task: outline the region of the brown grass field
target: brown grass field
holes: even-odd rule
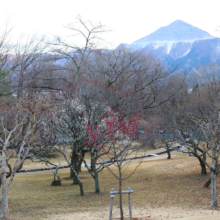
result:
[[[209,177],[209,175],[201,175],[198,160],[183,153],[173,152],[171,161],[166,159],[166,154],[156,157],[145,159],[135,173],[128,179],[123,182],[123,190],[129,187],[135,191],[131,194],[133,215],[134,219],[215,219],[220,219],[220,213],[210,209],[210,188],[206,189],[202,187],[205,182]],[[49,172],[44,173],[16,174],[9,196],[10,219],[77,219],[108,219],[110,196],[109,192],[111,188],[118,189],[118,184],[116,180],[107,169],[103,170],[99,175],[101,192],[98,194],[94,193],[94,181],[84,167],[80,175],[84,185],[85,195],[80,197],[79,192],[79,186],[72,184],[72,180],[69,177],[69,170],[61,170],[59,173],[62,179],[62,186],[50,186],[53,179],[53,174]],[[113,218],[119,216],[118,197],[114,197]],[[127,208],[128,204],[127,195],[123,197],[123,204],[125,208],[125,215],[128,216]],[[217,178],[217,191],[220,199],[220,178]],[[138,161],[133,161],[129,168],[131,170],[134,168]],[[26,163],[25,168],[34,165]],[[189,216],[189,218],[180,217],[184,213],[185,217]],[[179,212],[180,218],[176,216]],[[155,150],[148,152],[150,153],[155,152]],[[204,210],[205,214],[201,214]],[[215,218],[216,214],[219,218]],[[201,217],[198,217],[200,212]],[[190,215],[197,218],[190,217]]]

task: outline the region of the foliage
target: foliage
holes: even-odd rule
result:
[[[126,119],[126,114],[124,111],[121,115],[117,113],[116,113],[112,110],[104,112],[104,118],[100,125],[92,124],[93,125],[85,124],[84,125],[88,138],[85,144],[90,146],[93,147],[97,147],[103,143],[103,142],[106,144],[112,141],[115,143],[120,139],[121,140],[130,140],[134,139],[137,135],[137,131],[138,121],[135,119]]]

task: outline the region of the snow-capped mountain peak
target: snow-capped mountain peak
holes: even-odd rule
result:
[[[163,57],[164,56],[168,55],[175,60],[185,56],[191,51],[194,42],[203,40],[214,39],[209,33],[198,28],[185,22],[180,20],[176,20],[167,26],[159,28],[159,29],[147,36],[133,42],[132,44],[128,45],[132,50],[143,49],[147,48],[155,54]]]
[[[208,33],[200,29],[180,20],[177,20],[170,24],[170,25],[163,27],[160,28],[151,34],[136,41],[131,44],[134,45],[138,45],[142,46],[150,43],[151,42],[166,42],[170,41],[177,42],[192,42],[196,40],[207,39],[215,38]]]
[[[209,63],[216,63],[220,65],[220,38],[215,38],[205,31],[204,31],[181,20],[177,20],[167,26],[160,28],[153,33],[145,37],[135,41],[131,44],[122,44],[118,46],[118,48],[123,47],[133,50],[140,50],[147,54],[152,53],[155,57],[159,59],[166,65],[178,66],[180,71],[181,68],[185,71],[191,71],[198,68],[201,65],[205,65]]]

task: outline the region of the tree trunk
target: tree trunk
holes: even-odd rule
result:
[[[124,220],[123,213],[122,197],[122,184],[121,171],[121,167],[119,167],[119,198],[120,212],[121,220]]]
[[[75,174],[74,172],[73,174],[73,183],[74,185],[78,185],[79,183],[78,178]],[[78,176],[78,171],[77,174]]]
[[[4,150],[2,152],[2,160],[1,175],[2,193],[1,210],[1,219],[7,219],[9,216],[8,199],[8,192],[9,192],[7,188],[6,175],[6,154]]]
[[[70,178],[74,178],[74,173],[70,167]]]
[[[76,167],[78,160],[78,155],[77,155],[75,150],[72,151],[71,160],[71,166],[74,166],[74,169],[77,170],[77,165]],[[71,168],[70,166],[70,178],[74,178],[74,173],[72,169]]]
[[[206,167],[204,163],[200,164],[201,166],[201,174],[207,174],[207,172]]]
[[[208,181],[207,179],[207,182],[202,186],[208,188],[211,183],[211,177]],[[217,176],[220,172],[220,170],[218,170],[217,174],[216,172],[216,178]]]
[[[82,182],[78,175],[76,169],[75,171],[73,166],[72,169],[74,173],[74,179],[75,177],[77,181],[80,188],[80,195],[84,196],[82,195],[84,195],[84,191]]]
[[[77,141],[75,141],[72,147],[71,162],[71,166],[74,166],[74,170],[78,171],[76,172],[79,173],[78,167],[79,161],[79,157],[80,157],[77,153],[81,152],[79,150],[79,142]],[[72,169],[70,169],[70,178],[74,178],[74,171],[73,173]]]
[[[94,152],[92,150],[90,151],[91,159],[91,171],[94,172],[95,172],[95,162],[96,164]]]
[[[167,152],[168,158],[166,159],[171,159],[171,155],[170,150],[171,149],[167,148]]]
[[[82,150],[81,154],[81,158],[79,160],[78,165],[78,169],[76,169],[80,172],[81,172],[81,168],[83,160],[85,156],[86,151],[84,150]]]
[[[7,165],[9,169],[9,172],[10,173],[6,174],[6,179],[10,177],[12,172],[11,165],[7,163]],[[1,177],[0,179],[0,188],[1,186]]]
[[[84,191],[82,182],[80,180],[79,184],[80,188],[80,195],[83,196],[84,195]]]
[[[71,166],[73,166],[75,171],[77,172],[77,175],[78,175],[79,172],[78,169],[79,156],[77,154],[75,150],[72,151],[71,160]],[[73,184],[75,185],[79,184],[77,176],[76,176],[75,173],[71,167],[70,168],[70,178],[73,178]]]
[[[198,157],[200,163],[201,169],[201,174],[207,174],[206,166],[204,162]]]
[[[216,207],[218,206],[216,194],[216,175],[214,171],[215,170],[211,170],[211,205],[212,207]]]
[[[95,192],[98,193],[100,192],[99,184],[98,173],[96,169],[96,161],[95,154],[91,149],[90,153],[91,157],[91,170],[94,174],[95,184]]]
[[[1,209],[1,219],[7,219],[9,216],[8,200],[8,192],[6,184],[6,177],[4,182],[4,179],[2,182],[2,194]]]
[[[96,167],[95,169],[95,192],[98,193],[100,192],[99,184],[98,173],[96,170]]]
[[[208,188],[211,183],[211,178],[202,186]]]

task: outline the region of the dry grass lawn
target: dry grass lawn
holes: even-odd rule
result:
[[[85,169],[79,174],[84,184],[85,196],[79,196],[79,186],[72,184],[72,180],[68,178],[70,173],[67,170],[59,172],[62,179],[62,186],[51,187],[50,184],[54,177],[51,172],[39,174],[21,175],[16,175],[9,197],[9,203],[11,219],[42,219],[46,218],[53,219],[90,219],[88,218],[81,218],[76,213],[101,213],[96,219],[107,219],[110,199],[109,191],[112,187],[118,189],[118,184],[116,180],[107,169],[102,171],[99,176],[100,182],[101,193],[98,194],[94,193],[94,181]],[[201,175],[198,160],[185,154],[174,152],[171,160],[166,160],[167,154],[156,157],[145,159],[134,175],[123,183],[123,189],[131,188],[135,192],[131,195],[133,212],[136,210],[157,210],[170,208],[190,210],[205,210],[209,209],[210,203],[210,189],[206,189],[202,188],[203,184],[209,177],[209,175]],[[114,213],[119,213],[117,195],[114,201]],[[220,179],[217,177],[217,191],[220,199]],[[124,208],[128,206],[127,196],[125,195],[123,199]],[[158,219],[156,218],[151,218],[149,214],[145,213],[145,219]],[[130,170],[136,165],[137,161],[134,161],[130,166]],[[60,216],[67,216],[70,212],[72,217],[62,218]]]

